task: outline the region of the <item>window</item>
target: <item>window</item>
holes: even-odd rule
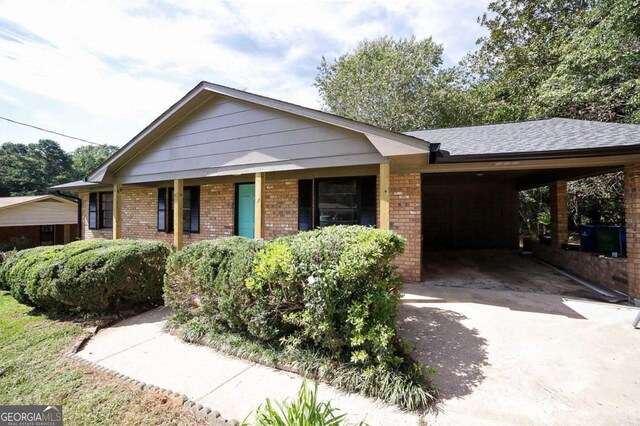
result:
[[[111,229],[113,225],[113,193],[109,192],[100,193],[100,208],[99,212],[100,220],[100,228]]]
[[[183,189],[183,232],[188,233],[199,233],[199,197],[200,189],[197,185],[192,187],[187,187]],[[173,188],[159,188],[158,193],[158,230],[169,233],[173,232]]]
[[[351,225],[358,224],[358,187],[356,179],[334,179],[330,180],[322,180],[317,182],[317,194],[318,216],[317,225],[321,227],[329,225]]]
[[[54,245],[55,241],[54,232],[54,226],[52,225],[42,225],[40,228],[40,245],[44,246],[53,245]]]
[[[113,224],[113,192],[101,192],[99,193],[89,193],[89,207],[88,211],[89,229],[99,229],[103,228],[107,229],[111,229]]]
[[[376,226],[376,176],[369,177],[320,179],[310,180],[300,180],[298,184],[298,229],[304,231],[317,227],[335,225],[355,225]]]

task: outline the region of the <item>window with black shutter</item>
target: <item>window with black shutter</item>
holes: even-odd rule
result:
[[[183,189],[183,232],[188,233],[199,233],[200,190],[200,186],[192,186]],[[174,216],[173,205],[173,188],[159,188],[158,193],[158,231],[163,231],[169,233],[173,232],[173,220]]]
[[[299,180],[298,185],[299,192],[298,197],[298,228],[302,231],[318,227],[334,225],[353,225],[376,226],[376,207],[377,203],[376,180],[375,175],[366,177],[338,178]]]

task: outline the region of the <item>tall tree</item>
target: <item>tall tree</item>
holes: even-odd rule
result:
[[[77,148],[72,155],[72,170],[69,178],[77,180],[85,178],[89,174],[96,169],[109,157],[118,150],[118,146],[108,145],[88,145]]]
[[[450,126],[466,116],[458,110],[465,105],[462,98],[464,93],[455,86],[456,77],[453,71],[442,68],[442,47],[429,38],[417,41],[414,37],[397,40],[391,37],[383,37],[378,39],[361,41],[354,51],[341,56],[332,62],[323,57],[315,83],[326,108],[332,113],[395,131],[404,131],[425,128]]]
[[[10,143],[0,145],[0,187],[0,196],[29,195],[46,193],[47,187],[67,180],[69,171],[72,163],[71,156],[62,149],[57,142],[50,140],[40,140],[40,142],[26,145]]]

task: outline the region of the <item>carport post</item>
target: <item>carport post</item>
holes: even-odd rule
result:
[[[635,299],[636,305],[640,305],[640,164],[632,164],[624,166],[624,191],[626,232],[628,292],[629,296]]]
[[[563,180],[553,182],[549,186],[550,217],[551,227],[551,243],[553,247],[560,248],[562,244],[568,242],[568,219],[567,196],[567,182]]]

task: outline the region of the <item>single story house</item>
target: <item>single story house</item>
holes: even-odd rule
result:
[[[396,262],[406,282],[419,282],[430,250],[473,248],[515,249],[519,246],[518,223],[518,190],[544,185],[551,186],[553,236],[550,251],[538,254],[566,263],[560,245],[568,239],[566,181],[624,169],[628,258],[612,266],[604,263],[592,267],[607,275],[623,274],[624,290],[634,297],[640,299],[640,126],[559,119],[397,133],[304,107],[203,81],[125,145],[83,181],[59,185],[51,189],[81,193],[83,238],[146,238],[173,242],[178,248],[195,241],[231,235],[268,239],[330,224],[359,224],[391,229],[407,238],[406,251]]]
[[[51,195],[0,197],[0,247],[9,247],[17,242],[24,248],[45,245],[50,245],[67,243],[75,239],[78,225],[78,210],[77,203],[68,199]]]

